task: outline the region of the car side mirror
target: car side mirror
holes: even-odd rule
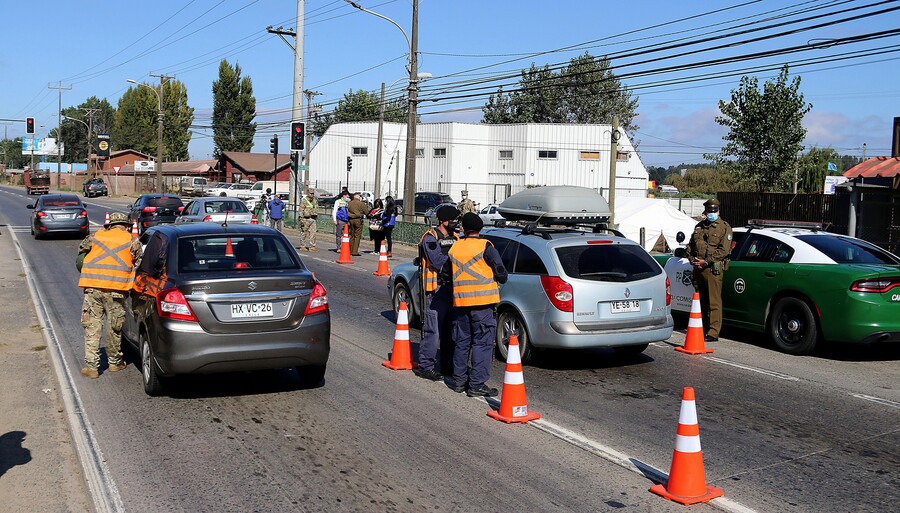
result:
[[[31,204],[29,204],[25,207],[29,209],[34,209],[35,207],[35,205]]]
[[[685,242],[683,241],[687,238],[684,232],[680,231],[676,233],[676,240],[679,244]]]
[[[687,256],[687,251],[683,248],[676,248],[673,253],[675,257],[682,258],[686,258]]]

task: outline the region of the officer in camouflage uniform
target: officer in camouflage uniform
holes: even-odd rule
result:
[[[99,378],[100,357],[99,352],[105,312],[108,322],[106,342],[109,371],[114,372],[123,370],[126,366],[120,347],[121,332],[124,321],[124,310],[125,298],[133,286],[134,274],[142,256],[142,246],[138,238],[132,236],[130,232],[131,223],[124,213],[113,213],[103,229],[83,240],[79,248],[79,256],[85,254],[80,271],[79,286],[85,289],[82,310],[82,320],[85,342],[85,366],[80,372],[87,378]]]
[[[470,212],[477,213],[474,203],[468,197],[468,191],[464,189],[461,193],[462,199],[456,208],[460,211],[460,216]]]
[[[717,342],[722,323],[722,296],[723,274],[727,268],[728,260],[732,246],[732,229],[728,223],[719,217],[719,201],[714,198],[705,202],[704,220],[697,224],[687,247],[687,256],[692,265],[695,288],[699,292],[704,326],[706,330],[705,342]]]
[[[309,188],[306,195],[301,199],[300,210],[301,219],[299,225],[301,233],[301,247],[305,250],[311,252],[317,252],[315,239],[317,231],[317,220],[318,212],[317,203],[315,197],[315,189]]]

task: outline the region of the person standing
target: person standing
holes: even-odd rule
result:
[[[468,197],[468,190],[461,190],[462,199],[458,206],[461,215],[465,215],[465,214],[470,212],[477,213],[474,203]]]
[[[135,270],[142,258],[142,243],[130,233],[131,222],[125,213],[113,213],[104,228],[84,239],[79,246],[79,257],[85,255],[82,262],[78,286],[84,289],[84,298],[82,308],[82,324],[84,332],[85,354],[85,367],[81,369],[81,375],[92,379],[99,378],[100,350],[100,339],[104,324],[103,315],[107,316],[106,351],[110,372],[124,370],[126,366],[120,346],[126,294],[133,288]]]
[[[379,198],[374,201],[373,208],[369,211],[368,216],[370,222],[369,227],[370,237],[374,244],[374,249],[373,254],[380,254],[381,245],[384,240],[384,221],[383,217],[384,209],[384,205],[382,200]]]
[[[332,212],[332,220],[335,227],[335,237],[336,247],[335,251],[339,252],[341,248],[341,241],[343,234],[344,226],[347,226],[349,220],[347,207],[350,200],[350,194],[346,189],[341,191],[340,195],[334,204]]]
[[[458,238],[455,232],[455,224],[460,212],[456,208],[448,205],[437,209],[438,222],[435,227],[428,230],[422,235],[419,244],[420,282],[421,289],[424,293],[424,315],[422,321],[422,336],[419,348],[418,368],[414,372],[420,377],[434,381],[442,380],[442,374],[435,369],[437,351],[441,345],[441,335],[446,333],[446,322],[453,304],[452,288],[448,280],[438,285],[438,275],[448,260],[449,251]],[[441,353],[443,362],[449,369],[450,351],[446,351]]]
[[[386,196],[384,204],[383,222],[384,230],[384,238],[386,242],[388,258],[392,258],[392,232],[396,223],[396,205],[392,196]]]
[[[452,279],[454,315],[453,326],[454,353],[453,358],[453,391],[460,393],[465,390],[469,397],[495,397],[499,391],[486,384],[489,378],[496,335],[495,307],[500,300],[498,283],[502,284],[507,281],[508,275],[499,253],[490,241],[480,238],[479,233],[483,227],[483,222],[477,214],[470,212],[462,216],[462,227],[465,236],[451,247],[447,262],[441,272],[443,279]]]
[[[722,293],[723,275],[728,266],[728,258],[731,251],[733,234],[731,226],[719,216],[720,202],[713,197],[704,203],[704,213],[705,219],[697,224],[687,247],[687,256],[693,267],[693,278],[695,287],[700,296],[703,323],[706,331],[705,342],[717,342],[722,323]]]
[[[269,218],[271,227],[281,232],[283,228],[283,214],[285,207],[284,201],[276,195],[268,203]]]
[[[307,195],[302,198],[300,206],[300,215],[301,247],[308,252],[317,252],[316,243],[318,208],[315,198],[315,189],[311,188],[307,190]]]
[[[362,202],[360,193],[357,192],[352,195],[352,200],[347,204],[347,209],[349,221],[349,227],[351,256],[360,256],[359,251],[359,245],[361,241],[363,219],[365,218],[368,210],[364,202]]]

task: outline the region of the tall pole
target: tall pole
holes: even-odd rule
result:
[[[310,156],[312,140],[311,127],[311,122],[314,110],[312,101],[314,97],[323,94],[319,92],[308,90],[304,90],[304,94],[306,95],[306,107],[307,113],[305,133],[305,142],[304,146],[305,150],[305,162],[306,168],[304,174],[304,183],[307,188],[310,184]]]
[[[57,160],[58,168],[56,184],[57,189],[59,189],[61,184],[61,176],[62,170],[61,166],[62,154],[61,150],[62,138],[62,128],[61,121],[62,117],[61,110],[61,95],[63,90],[71,90],[73,86],[63,87],[61,79],[56,87],[51,84],[48,84],[48,89],[56,89],[58,92],[58,118],[57,139],[56,143],[57,147]]]
[[[409,62],[408,109],[406,164],[404,182],[404,215],[411,215],[413,219],[415,215],[415,207],[414,203],[416,179],[416,152],[417,92],[418,87],[417,56],[418,24],[418,0],[412,0],[412,26],[410,43]]]
[[[374,192],[375,198],[381,198],[381,182],[382,168],[383,136],[384,113],[385,107],[385,83],[382,81],[379,108],[379,118],[377,134],[376,160],[375,177],[375,183]]]
[[[152,77],[157,77],[160,81],[157,93],[158,99],[158,122],[157,145],[157,160],[156,164],[157,186],[157,192],[162,193],[166,192],[164,183],[162,166],[163,156],[163,135],[164,121],[163,98],[163,86],[166,81],[175,77],[162,74],[156,75],[148,74]]]
[[[612,123],[610,135],[610,153],[609,176],[609,187],[608,200],[610,212],[609,225],[612,229],[614,227],[615,213],[616,170],[618,148],[619,130],[619,117],[614,115]]]

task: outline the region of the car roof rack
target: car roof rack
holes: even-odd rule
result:
[[[550,240],[553,234],[564,233],[576,233],[580,234],[595,233],[609,233],[615,236],[625,238],[625,236],[619,231],[609,227],[606,223],[588,224],[568,224],[557,226],[550,226],[531,221],[511,221],[505,219],[495,220],[493,226],[500,228],[514,228],[521,227],[523,235],[538,235],[545,239]]]
[[[750,219],[747,223],[747,228],[791,228],[808,229],[814,231],[822,231],[822,224],[817,222],[778,220]]]

